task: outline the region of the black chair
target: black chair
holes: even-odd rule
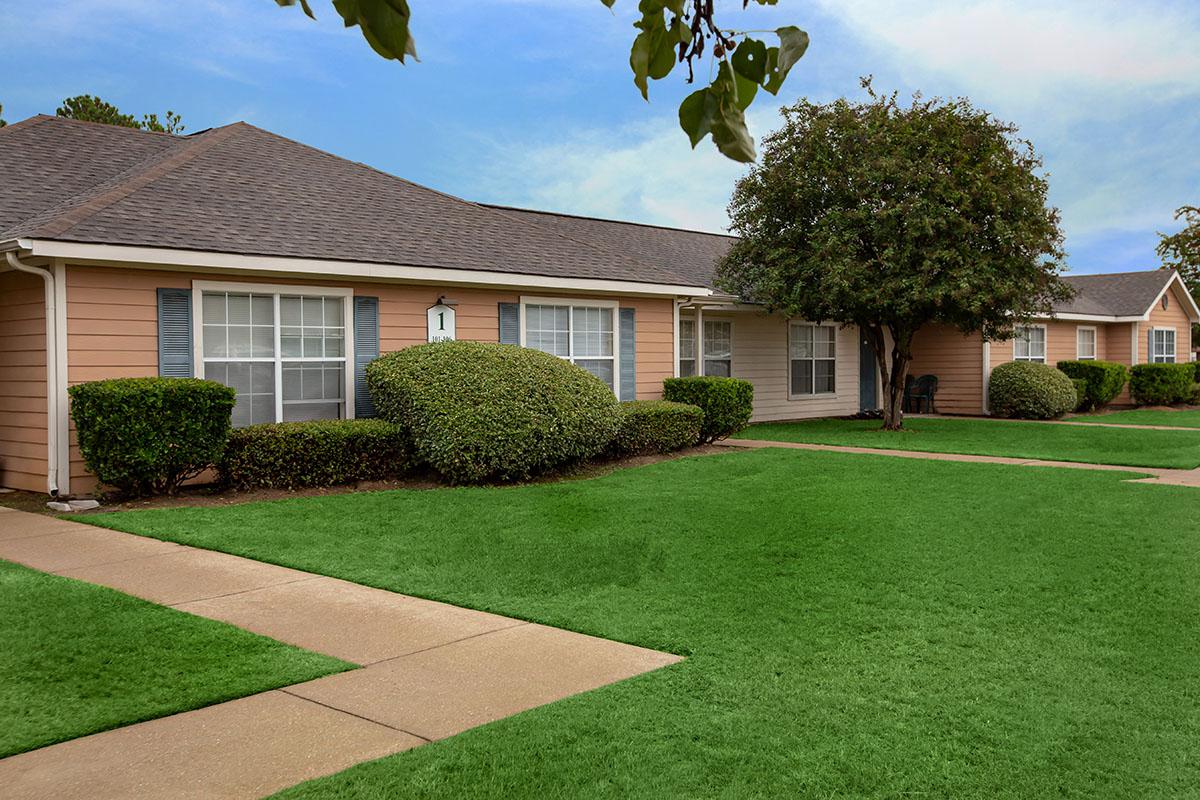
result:
[[[904,408],[905,412],[920,413],[936,413],[935,396],[938,386],[938,379],[936,375],[927,374],[914,379],[912,375],[907,376],[905,385]]]

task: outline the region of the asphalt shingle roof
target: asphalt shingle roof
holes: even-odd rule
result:
[[[28,238],[463,269],[522,274],[694,285],[696,270],[679,270],[678,260],[655,259],[592,239],[573,239],[570,233],[529,218],[453,197],[239,122],[182,138],[43,116],[0,130],[0,166],[9,178],[0,188],[0,239]]]
[[[1174,271],[1165,269],[1155,269],[1143,271],[1087,275],[1068,275],[1063,279],[1076,290],[1076,295],[1072,300],[1055,306],[1053,312],[1105,316],[1139,316],[1145,314],[1174,276]]]
[[[640,259],[657,263],[686,277],[688,285],[712,287],[716,265],[736,240],[734,236],[635,223],[500,206],[491,207],[553,229],[576,240],[588,242],[599,247],[618,248],[625,252],[636,253]]]

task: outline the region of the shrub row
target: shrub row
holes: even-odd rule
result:
[[[1134,402],[1143,405],[1167,405],[1192,401],[1193,388],[1197,381],[1196,365],[1189,363],[1156,363],[1135,365],[1131,370],[1130,391]]]
[[[329,420],[258,425],[232,430],[218,469],[224,482],[239,489],[261,488],[288,489],[334,486],[368,480],[382,480],[401,476],[411,467],[411,458],[403,428],[381,420]]]
[[[666,380],[663,400],[618,404],[609,388],[589,372],[555,356],[515,346],[467,342],[444,342],[407,348],[376,360],[367,367],[367,383],[382,420],[350,420],[260,425],[229,431],[234,391],[212,381],[163,378],[102,381],[72,388],[73,412],[85,461],[100,480],[130,495],[175,491],[184,481],[215,465],[226,484],[241,488],[297,489],[396,477],[419,465],[431,468],[452,484],[521,480],[605,453],[620,456],[671,451],[727,436],[746,425],[752,412],[753,387],[737,379],[698,377]]]
[[[620,424],[608,451],[614,456],[633,456],[672,452],[698,443],[705,414],[698,406],[667,401],[650,400],[625,402],[620,405]]]
[[[1055,419],[1075,409],[1079,402],[1077,387],[1065,373],[1051,366],[1034,362],[1014,361],[1001,364],[992,370],[988,389],[989,407],[992,414],[1002,417],[1033,419]]]
[[[1079,408],[1083,410],[1094,410],[1106,405],[1119,395],[1129,378],[1129,369],[1122,363],[1098,360],[1068,360],[1058,362],[1058,369],[1074,380],[1084,380],[1085,390]]]

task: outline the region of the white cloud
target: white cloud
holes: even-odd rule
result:
[[[724,231],[729,223],[725,210],[735,182],[748,168],[722,157],[707,139],[693,151],[687,138],[673,118],[660,117],[619,130],[579,129],[542,142],[490,142],[495,155],[487,161],[493,166],[476,183],[483,195],[475,198],[505,204],[718,232]],[[763,110],[751,114],[750,130],[760,135],[775,123],[774,112]]]
[[[892,52],[901,68],[950,76],[960,84],[1008,98],[1038,96],[1068,88],[1096,89],[1108,92],[1172,87],[1186,91],[1200,90],[1200,7],[1193,3],[1119,2],[1112,0],[1073,0],[1051,3],[1023,0],[975,0],[971,2],[927,2],[883,0],[821,0],[827,11],[868,44]]]

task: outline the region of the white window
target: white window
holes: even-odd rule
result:
[[[815,325],[793,321],[789,326],[789,389],[792,396],[804,395],[831,394],[836,391],[836,327],[829,325]]]
[[[615,320],[617,304],[603,301],[576,304],[548,299],[523,299],[521,308],[524,322],[522,332],[524,346],[551,354],[567,360],[587,370],[617,392],[617,346]]]
[[[1176,343],[1175,330],[1171,328],[1153,328],[1151,334],[1152,346],[1150,363],[1176,363]]]
[[[730,377],[732,373],[732,322],[728,320],[703,320],[704,376]],[[680,375],[684,377],[696,375],[696,330],[695,321],[691,319],[680,319]]]
[[[352,378],[347,367],[351,349],[346,336],[350,291],[285,287],[204,284],[197,281],[196,290],[201,308],[197,321],[197,350],[201,376],[233,387],[237,393],[233,416],[234,427],[271,422],[345,418],[348,414]]]
[[[1046,327],[1042,325],[1027,325],[1025,326],[1017,326],[1015,330],[1013,358],[1017,361],[1028,361],[1046,363]]]
[[[686,319],[680,319],[679,344],[679,372],[681,377],[687,377],[696,375],[696,345],[695,324],[694,320]]]
[[[1096,327],[1079,326],[1077,329],[1077,360],[1094,360],[1096,357]]]

